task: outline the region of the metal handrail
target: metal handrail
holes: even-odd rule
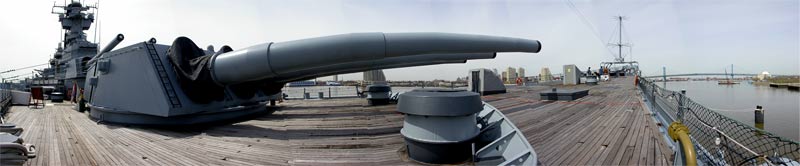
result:
[[[639,80],[639,87],[642,91],[645,98],[650,102],[657,115],[669,121],[682,122],[692,131],[690,136],[696,146],[695,150],[705,158],[705,163],[711,165],[731,165],[727,163],[739,164],[756,163],[754,159],[760,159],[765,164],[772,165],[784,163],[799,164],[800,156],[800,144],[794,141],[776,136],[766,131],[748,125],[736,120],[729,118],[693,101],[681,93],[664,89],[645,77]],[[708,147],[717,147],[717,154],[707,151],[714,149]],[[721,142],[726,139],[731,144]]]

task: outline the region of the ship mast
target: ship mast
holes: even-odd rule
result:
[[[623,37],[622,32],[623,34],[623,20],[627,19],[623,16],[619,15],[614,18],[618,20],[619,30],[618,34],[619,36],[618,41],[617,43],[613,43],[614,46],[618,47],[618,56],[616,59],[617,62],[624,62],[624,57],[622,51],[623,47],[627,47],[630,45],[623,43],[622,44]]]
[[[610,68],[616,65],[626,65],[621,67],[621,69],[617,69],[618,71],[631,72],[631,74],[638,72],[638,61],[625,61],[625,56],[623,53],[623,47],[628,47],[630,51],[631,43],[623,43],[623,21],[627,19],[625,16],[619,15],[613,18],[618,21],[618,25],[619,27],[617,32],[618,34],[618,39],[616,43],[611,43],[609,38],[608,45],[617,47],[618,52],[616,56],[613,61],[605,62],[601,62],[601,67]],[[610,71],[610,73],[618,73],[614,71]],[[631,68],[633,70],[627,70]],[[613,33],[611,36],[614,37]]]

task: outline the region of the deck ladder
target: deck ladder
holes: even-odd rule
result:
[[[145,43],[145,44],[151,59],[158,74],[159,75],[159,79],[162,84],[162,86],[168,97],[172,108],[180,108],[181,104],[179,99],[171,82],[170,81],[164,66],[153,44],[148,42]]]

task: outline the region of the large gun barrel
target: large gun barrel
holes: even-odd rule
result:
[[[401,57],[393,57],[377,60],[361,61],[337,64],[313,68],[283,74],[273,80],[280,82],[288,82],[313,78],[330,75],[351,73],[370,70],[385,69],[405,67],[441,64],[448,63],[463,63],[467,60],[480,59],[488,59],[496,57],[496,53],[457,53],[453,54],[426,54]]]
[[[379,66],[375,65],[371,66],[366,66],[355,68],[350,68],[342,70],[327,72],[323,72],[304,75],[297,77],[283,78],[277,80],[283,82],[290,82],[295,81],[306,80],[320,77],[325,76],[340,74],[344,74],[351,73],[373,70],[387,69],[408,67],[417,66],[421,66],[443,64],[466,63],[467,60],[439,60],[435,61],[429,61],[411,62],[392,64],[388,64]]]
[[[110,51],[117,46],[120,42],[124,40],[124,35],[122,34],[118,34],[115,38],[104,47],[103,47],[101,51],[97,52],[97,54],[86,64],[91,64],[98,60],[97,59],[98,57],[99,59],[101,55]]]
[[[282,77],[286,74],[298,74],[295,78],[303,77],[303,73],[310,75],[314,73],[303,71],[316,68],[325,68],[352,71],[346,68],[362,68],[366,65],[372,65],[376,62],[387,63],[390,62],[373,61],[396,57],[404,57],[417,55],[435,57],[444,54],[514,52],[539,52],[541,48],[539,41],[524,39],[492,36],[443,33],[353,33],[283,42],[262,44],[235,51],[215,55],[211,60],[210,68],[212,77],[217,84],[227,85],[260,80],[267,80]],[[412,59],[404,59],[400,58],[390,61],[397,64],[416,64]],[[434,57],[433,61],[453,62],[459,59],[436,60]],[[353,64],[353,62],[372,61],[373,63]],[[424,61],[432,59],[419,58]],[[460,61],[464,61],[471,58],[465,58]],[[345,66],[335,67],[340,64]]]
[[[104,47],[102,48],[103,49],[96,54],[99,55],[110,51],[117,46],[120,42],[124,40],[124,35],[122,34],[118,34],[113,40]]]

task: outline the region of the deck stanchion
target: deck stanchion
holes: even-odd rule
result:
[[[764,111],[762,107],[763,106],[757,105],[755,110],[754,113],[755,127],[763,130],[764,128]]]
[[[678,102],[679,108],[677,116],[678,116],[678,121],[683,121],[683,117],[685,109],[684,101],[685,99],[686,90],[684,89],[683,88],[680,92],[680,95],[678,95]]]

